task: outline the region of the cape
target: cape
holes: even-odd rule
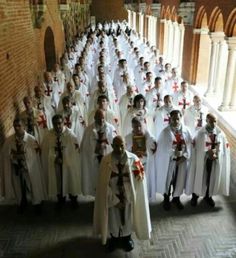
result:
[[[213,163],[211,175],[211,183],[214,184],[210,188],[211,191],[209,193],[210,196],[217,194],[229,195],[230,179],[230,150],[229,145],[225,136],[223,132],[216,126],[216,140],[219,146],[218,158]],[[192,154],[192,160],[189,175],[187,180],[186,189],[186,193],[190,194],[194,193],[201,196],[205,194],[203,183],[203,179],[205,163],[206,147],[207,136],[207,132],[205,127],[199,130],[199,131],[194,139],[194,142]]]
[[[133,225],[133,229],[139,239],[144,240],[149,239],[151,231],[151,225],[149,208],[147,194],[147,190],[145,174],[143,180],[138,180],[135,175],[139,173],[143,173],[143,168],[141,163],[137,156],[127,151],[126,153],[130,170],[129,173],[131,185],[132,197],[133,201],[132,204]],[[94,212],[94,231],[95,235],[100,235],[102,240],[102,244],[106,244],[108,233],[108,186],[111,174],[111,153],[103,158],[100,166],[98,182],[97,183],[97,189],[95,201]]]

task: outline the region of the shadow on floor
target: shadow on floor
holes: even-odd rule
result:
[[[190,203],[190,199],[188,198],[189,199],[184,198],[183,202],[184,206],[184,210],[178,210],[176,206],[175,205],[171,203],[171,210],[167,211],[163,209],[163,204],[162,202],[154,203],[150,204],[151,221],[160,218],[178,217],[193,216],[197,214],[212,213],[216,213],[222,211],[223,207],[223,203],[221,203],[217,198],[216,203],[216,207],[213,208],[208,206],[202,198],[199,198],[198,204],[196,207],[192,207]]]
[[[93,220],[93,202],[86,202],[80,203],[77,209],[72,209],[72,208],[69,202],[65,204],[61,210],[56,209],[55,203],[51,202],[44,202],[42,208],[42,212],[39,214],[35,213],[34,207],[29,204],[26,210],[21,214],[17,214],[17,205],[0,205],[0,217],[1,223],[10,223],[14,220],[16,223],[20,223],[22,225],[26,224],[27,226],[31,225],[36,227],[40,221],[40,224],[60,225],[60,223],[64,223],[74,225],[76,224],[86,226],[91,224]]]
[[[95,258],[93,257],[99,258],[103,258],[107,257],[112,258],[123,258],[127,257],[134,258],[139,256],[137,252],[138,248],[129,253],[125,253],[124,251],[118,249],[111,253],[108,253],[105,247],[101,243],[99,239],[90,238],[86,238],[80,237],[82,238],[77,238],[68,240],[64,242],[60,242],[56,244],[47,248],[41,249],[40,252],[35,251],[29,254],[28,258],[91,258]]]

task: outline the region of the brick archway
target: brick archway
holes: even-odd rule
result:
[[[46,67],[47,71],[51,71],[53,66],[56,62],[56,55],[55,48],[54,35],[52,30],[51,27],[47,27],[46,31],[45,32],[44,43],[44,47],[45,59]]]
[[[196,14],[195,24],[195,28],[200,29],[198,28],[203,28],[204,26],[204,28],[208,27],[207,23],[208,24],[207,18],[206,11],[204,6],[201,6],[198,11],[197,16]]]
[[[236,7],[230,14],[226,23],[225,30],[225,34],[229,37],[235,37],[236,35]]]
[[[214,31],[214,32],[217,31],[222,31],[222,32],[224,31],[224,27],[223,16],[221,11],[219,7],[217,7],[212,11],[209,21],[209,28],[211,32]]]

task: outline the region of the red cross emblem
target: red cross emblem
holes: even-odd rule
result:
[[[66,116],[64,120],[64,125],[68,127],[69,128],[71,128],[72,122],[71,124],[70,117],[71,116]]]
[[[187,102],[185,97],[184,99],[183,97],[182,103],[181,100],[178,104],[179,106],[183,106],[183,109],[186,109],[186,106],[190,105],[190,102]]]
[[[45,93],[47,96],[51,96],[52,90],[47,84],[47,86],[45,92]]]
[[[47,121],[44,114],[42,114],[40,115],[39,116],[37,121],[38,125],[39,126],[43,128],[47,128]]]
[[[174,92],[177,92],[179,88],[179,85],[178,87],[177,82],[174,82],[174,86],[173,84],[172,89]]]

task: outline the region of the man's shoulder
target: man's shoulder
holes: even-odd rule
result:
[[[136,156],[138,155],[134,155],[136,154],[130,152],[126,150],[126,152],[128,159],[130,159],[134,161],[138,160],[140,159]]]

